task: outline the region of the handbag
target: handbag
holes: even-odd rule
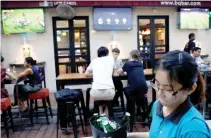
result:
[[[23,91],[28,93],[33,92],[39,91],[41,88],[41,86],[39,85],[32,85],[34,86],[30,85],[23,85],[22,88]]]

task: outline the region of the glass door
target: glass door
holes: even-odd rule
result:
[[[83,70],[84,73],[86,69],[89,64],[90,60],[89,48],[89,42],[87,38],[88,36],[88,27],[86,21],[87,20],[79,19],[75,19],[74,22],[74,45],[75,61],[75,66],[76,72],[79,72],[79,68],[82,68]]]
[[[90,62],[89,37],[89,32],[88,17],[75,17],[74,19],[70,20],[64,20],[57,17],[53,17],[53,27],[54,45],[55,57],[56,75],[62,74],[79,72],[78,68],[81,66],[83,69],[83,73],[86,69],[86,68]]]
[[[138,34],[137,32],[138,38],[138,49],[141,53],[142,58],[143,56],[144,66],[146,68],[153,68],[155,64],[156,61],[165,53],[169,51],[169,46],[168,25],[168,16],[138,16]]]

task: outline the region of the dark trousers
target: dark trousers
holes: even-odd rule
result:
[[[148,89],[145,87],[143,87],[139,86],[135,88],[131,88],[130,86],[125,88],[124,89],[124,93],[127,100],[127,112],[131,113],[133,111],[131,111],[134,107],[132,99],[133,101],[134,99],[137,106],[137,113],[140,113],[140,108],[142,108],[142,111],[145,112],[146,112],[147,108],[146,110],[145,101],[145,94],[147,93]]]
[[[113,82],[115,87],[115,91],[116,91],[113,101],[113,105],[116,104],[114,105],[119,105],[118,99],[121,95],[123,91],[123,86],[122,81],[118,78],[113,78]]]
[[[23,94],[22,93],[22,92],[22,88],[24,84],[17,84],[19,85],[15,85],[14,88],[13,93],[14,99],[14,103],[12,104],[17,105],[18,105],[18,98],[21,98],[21,100],[25,100],[22,98],[25,97],[26,99],[27,95],[25,94],[26,95]],[[21,95],[20,97],[21,93],[22,95],[22,97]]]

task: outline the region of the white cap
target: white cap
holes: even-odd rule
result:
[[[128,112],[126,112],[126,116],[130,116],[130,113]]]

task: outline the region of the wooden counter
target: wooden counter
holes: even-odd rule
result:
[[[63,74],[59,75],[56,79],[57,81],[60,80],[74,80],[83,79],[81,80],[86,79],[90,79],[93,77],[88,77],[84,74],[74,73],[70,73],[68,74]],[[152,69],[146,69],[145,68],[144,73],[146,76],[149,75],[153,75],[153,73]],[[123,75],[119,75],[121,76],[114,76],[117,77],[127,77]]]

